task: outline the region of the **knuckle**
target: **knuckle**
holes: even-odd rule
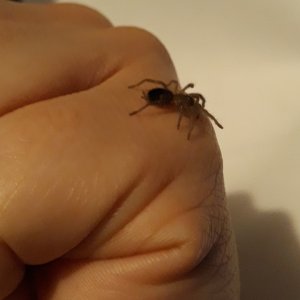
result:
[[[163,44],[155,35],[144,29],[137,27],[117,27],[113,29],[117,32],[118,36],[126,36],[127,42],[126,41],[127,48],[129,44],[134,48],[133,55],[140,54],[157,54],[161,56],[166,57],[169,61],[170,59],[168,52],[166,48]]]
[[[85,23],[98,25],[106,27],[112,26],[110,22],[107,18],[97,11],[91,8],[84,5],[73,3],[58,3],[60,4],[52,5],[51,7],[58,16],[65,21],[65,20],[76,19],[76,21],[80,21],[80,23],[84,22]]]

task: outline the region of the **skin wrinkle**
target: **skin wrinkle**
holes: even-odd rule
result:
[[[169,223],[170,223],[181,215],[187,214],[189,212],[196,209],[203,208],[202,206],[204,202],[210,198],[214,199],[214,195],[213,194],[216,189],[216,186],[218,186],[218,178],[221,171],[221,163],[219,168],[218,168],[217,172],[214,173],[215,177],[215,181],[213,186],[207,196],[199,203],[195,206],[191,207],[183,212],[168,219],[164,221],[164,226]],[[201,244],[202,248],[204,245],[211,245],[212,248],[216,242],[216,238],[219,238],[221,234],[221,230],[216,231],[219,226],[214,225],[214,222],[211,220],[210,215],[206,217],[209,222],[209,228],[210,228],[208,232],[203,234],[204,238],[205,238],[204,243]],[[145,242],[151,239],[161,228],[159,228],[150,235],[147,239],[142,242]],[[212,249],[207,248],[206,251],[205,255],[203,257],[194,268],[198,268],[197,267],[204,258],[205,260],[206,253],[210,253],[208,252]],[[220,217],[215,217],[215,220],[220,221]],[[228,240],[229,242],[230,237],[228,239],[224,244],[226,247]],[[181,247],[186,243],[182,242]],[[221,219],[221,223],[223,223],[225,219],[222,221]],[[202,252],[203,248],[199,250]],[[155,252],[155,249],[151,250]],[[225,265],[228,262],[224,262]],[[217,272],[219,270],[216,270],[216,274]],[[188,273],[189,271],[185,272]],[[215,265],[218,266],[220,265]]]
[[[134,253],[129,255],[127,254],[123,256],[113,257],[109,257],[105,258],[104,262],[111,261],[117,261],[122,260],[128,258],[135,258],[139,259],[145,256],[146,257],[150,254],[155,254],[165,252],[179,248],[184,244],[182,243],[175,243],[170,245],[169,245],[152,250],[141,252],[143,253]],[[75,263],[82,262],[95,262],[95,258],[77,258],[75,259],[71,257],[65,256],[64,257],[57,259],[60,260],[71,261]],[[103,259],[99,260],[102,261],[102,260]]]
[[[86,185],[82,179],[80,179],[73,183],[73,184],[71,188],[65,198],[65,202],[70,202],[78,204],[80,203],[83,206],[86,201],[85,199],[88,198],[84,195],[88,194],[88,191],[86,187],[84,190],[84,186],[86,186]],[[58,179],[57,181],[56,180],[57,184],[59,183]],[[73,246],[76,247],[76,246],[77,245]]]
[[[80,178],[79,180],[79,184],[77,181],[77,186],[80,186],[78,194],[76,203],[81,204],[81,206],[84,206],[85,203],[87,203],[88,196],[90,192],[90,188],[88,186],[89,184],[84,179]]]
[[[158,199],[161,194],[169,187],[169,185],[173,183],[177,177],[177,175],[174,176],[169,178],[159,186],[157,193],[157,196],[153,198],[154,197],[150,197],[152,195],[149,195],[149,199],[150,200],[146,201],[144,206],[142,206],[140,210],[125,224],[124,225],[122,229],[123,229],[131,222],[132,222],[144,211],[157,199]]]
[[[107,239],[103,239],[96,244],[103,244],[108,242],[113,239],[116,234],[125,229],[127,225],[131,223],[145,210],[152,204],[155,199],[158,199],[161,194],[174,182],[181,170],[177,170],[172,176],[165,178],[165,181],[160,184],[155,192],[157,196],[153,198],[152,194],[148,194],[148,200],[143,202],[143,205],[140,206],[138,210],[135,211],[133,215],[128,215],[127,220],[118,227]],[[116,205],[113,206],[111,210],[105,218],[105,220],[101,221],[97,227],[96,230],[101,227],[105,227],[105,224],[110,221],[112,216],[121,208],[125,200],[128,201],[129,197],[137,187],[142,185],[142,182],[145,181],[146,177],[140,175],[137,177],[137,181],[132,183],[131,187],[129,187],[128,191],[124,193],[121,197],[123,199],[122,201],[118,200]],[[148,174],[142,171],[141,174]]]
[[[8,208],[13,198],[17,195],[21,185],[21,182],[19,181],[14,183],[14,190],[10,193],[5,195],[5,202],[3,199],[4,203],[2,202],[0,210],[0,216],[3,215]],[[0,197],[3,198],[3,196]],[[24,182],[24,177],[23,180]]]
[[[173,216],[166,220],[165,218],[164,222],[164,226],[169,223],[170,223],[181,215],[185,214],[195,209],[201,208],[201,204],[207,199],[209,198],[215,188],[215,186],[213,186],[211,190],[205,198],[203,198],[202,202],[197,204],[198,205],[193,206],[186,210],[178,214]],[[152,197],[149,197],[150,200],[146,202],[146,205],[141,207],[141,208],[133,217],[129,217],[128,220],[131,220],[122,225],[121,230],[125,228],[129,223],[134,221],[136,217],[140,215],[140,213],[144,210],[156,200],[151,201]],[[175,176],[167,180],[160,188],[157,195],[154,199],[159,199],[161,195],[167,188],[170,184],[174,183],[178,175],[175,175]],[[159,228],[156,230],[149,236],[144,240],[143,239],[143,243],[144,245],[146,241],[151,239],[155,234],[161,230],[161,228]],[[109,239],[101,241],[102,243],[107,242],[112,239],[113,239],[113,234]],[[140,252],[135,252],[138,254]],[[137,251],[138,251],[138,247],[137,246]],[[115,234],[117,233],[119,232],[115,232]],[[204,178],[207,179],[209,178]]]
[[[115,232],[115,234],[119,233],[119,231],[123,230],[126,226],[127,225],[131,223],[146,209],[155,201],[156,197],[154,199],[151,197],[149,197],[149,200],[144,202],[144,205],[140,207],[139,211],[136,211],[134,215],[133,214],[131,218],[128,218],[128,221],[125,223],[123,225],[119,230],[118,232]],[[161,187],[159,193],[160,193],[168,187],[172,182],[172,180],[169,180]],[[113,239],[114,237],[115,236],[111,236],[106,242],[107,242]],[[136,248],[137,252],[134,253],[138,254],[139,253],[138,251],[139,247],[137,246]],[[146,238],[148,239],[143,240],[143,244],[144,243],[151,237]]]
[[[135,276],[135,270],[138,269],[138,270],[142,269],[150,264],[151,265],[156,262],[164,259],[164,253],[169,259],[170,255],[170,252],[172,252],[172,256],[176,255],[177,257],[181,254],[180,248],[180,244],[175,244],[167,247],[163,247],[154,251],[146,252],[142,254],[138,254],[122,256],[117,258],[113,258],[105,259],[105,261],[100,261],[98,262],[110,263],[110,267],[109,271],[105,266],[103,269],[111,275],[117,275],[126,273],[126,280],[133,282],[136,284],[144,284],[148,286],[161,285],[170,282],[174,279],[176,275],[173,275],[171,279],[170,275],[169,278],[165,277],[163,281],[160,277],[160,279],[154,279],[152,275],[152,279],[144,279]],[[82,267],[87,267],[91,264],[95,264],[95,260],[92,258],[81,258],[76,260],[67,258],[61,258],[50,264],[65,263],[68,265],[65,269],[67,274],[72,274],[73,269],[76,271]],[[97,278],[102,285],[103,276],[105,281],[106,275],[100,272]],[[128,269],[128,259],[134,259],[136,263],[130,261],[131,269]],[[63,277],[68,276],[64,274]]]
[[[15,195],[17,195],[21,186],[25,180],[24,174],[20,179],[20,176],[18,173],[19,177],[17,178],[19,179],[18,181],[14,180],[13,186],[13,190],[8,193],[6,191],[6,193],[1,195],[1,191],[0,194],[0,199],[2,199],[0,207],[0,216],[3,215],[9,206],[11,201]],[[6,151],[8,152],[3,155],[3,150],[1,150],[1,160],[7,158],[11,158],[10,151]],[[16,155],[14,155],[12,160],[16,160]],[[0,186],[4,184],[0,184],[0,185]],[[4,157],[3,159],[2,154]]]
[[[155,252],[154,253],[158,252],[163,249],[165,250],[172,249],[172,247],[180,247],[181,244],[182,246],[182,242],[179,246],[176,242],[176,244],[168,246],[167,248],[152,249],[148,251],[141,253],[144,254],[151,253]],[[191,210],[193,210],[200,207],[201,203],[205,201],[208,197],[210,197],[213,192],[213,191],[215,188],[215,186],[213,186],[207,197],[200,203],[196,206],[190,208],[189,210],[184,212],[185,213],[186,213]],[[137,252],[131,256],[135,256],[141,254]],[[164,187],[161,192],[165,190],[165,187]],[[149,204],[152,203],[150,200]],[[109,259],[114,259],[112,258],[106,258]],[[215,181],[214,185],[216,184],[216,182]],[[176,216],[174,217],[179,217],[177,216]],[[126,257],[128,257],[127,255]],[[171,181],[172,183],[172,180]]]
[[[182,212],[181,212],[176,215],[172,216],[166,220],[164,220],[164,222],[163,226],[158,228],[152,232],[152,234],[142,241],[143,245],[147,244],[148,241],[151,241],[152,238],[166,226],[173,222],[175,220],[179,218],[180,216],[188,214],[188,212],[189,212],[198,208],[201,208],[197,206]],[[136,254],[140,254],[139,249],[144,248],[140,246],[141,247],[137,247]],[[147,252],[156,251],[156,248],[150,248],[152,249],[148,249]],[[186,243],[183,241],[179,243],[181,244],[179,245],[183,245]],[[144,251],[141,253],[145,253],[145,250],[141,250]]]
[[[140,207],[139,211],[136,211],[135,213],[131,218],[129,217],[127,222],[122,224],[120,227],[118,231],[114,232],[114,235],[110,236],[111,237],[103,242],[108,242],[113,239],[115,235],[126,229],[126,226],[133,222],[138,216],[154,202],[157,198],[149,197],[149,201],[146,201],[143,206]],[[136,246],[136,251],[132,254],[134,255],[136,254],[137,255],[151,252],[151,250],[144,250],[141,252],[139,252],[139,249],[142,247]],[[158,193],[160,193],[172,183],[172,180],[169,180],[171,181],[165,183],[165,185],[160,188],[162,190]],[[145,244],[147,240],[148,240],[152,239],[150,238],[155,234],[151,235],[142,241],[140,242],[143,244]],[[152,250],[155,252],[157,250],[156,248]],[[159,230],[159,229],[155,231],[156,234]]]
[[[52,192],[55,191],[55,190],[60,183],[60,178],[58,178],[56,177],[54,182],[50,182],[52,183],[46,187],[48,188],[46,189],[44,194],[43,195],[39,200],[41,202],[43,202],[43,199],[47,199]]]
[[[74,197],[75,189],[76,191],[75,186],[75,184],[73,184],[69,189],[69,191],[66,197],[69,199],[72,199]]]
[[[213,188],[212,190],[211,193],[210,192],[208,197],[207,198],[211,195],[212,192],[213,192],[213,190],[214,190],[215,186]],[[190,210],[195,209],[196,207],[192,207]],[[201,205],[200,203],[199,205]],[[152,249],[151,251],[153,251]],[[215,184],[216,185],[216,183]],[[198,206],[197,206],[198,207]],[[186,212],[185,213],[186,213]]]
[[[229,261],[220,262],[215,264],[211,263],[211,261],[215,261],[215,255],[216,257],[215,249],[215,245],[208,254],[199,265],[196,266],[191,272],[189,276],[193,276],[191,277],[194,278],[195,273],[200,273],[204,270],[206,270],[206,275],[210,274],[208,275],[210,276],[201,279],[201,285],[207,285],[211,282],[211,291],[212,295],[210,296],[216,295],[224,288],[229,284],[236,275],[235,273],[231,273],[230,279],[226,274],[226,270],[228,269],[228,263]],[[225,274],[226,275],[222,277],[226,279],[224,283],[223,279],[223,284],[219,285],[219,289],[217,285],[214,283],[219,281],[216,281],[216,277],[222,275],[221,273],[220,275],[220,265],[222,266]],[[215,299],[214,297],[212,298],[208,298],[211,299]],[[223,298],[226,299],[228,298]]]
[[[71,201],[78,204],[80,199],[86,199],[85,195],[88,194],[88,188],[83,179],[79,178],[72,186],[73,193],[72,194],[68,193],[65,198],[65,202],[67,202]],[[48,186],[46,191],[44,193],[39,202],[43,202],[43,198],[45,201],[51,194],[57,190],[61,182],[61,178],[59,177],[54,177],[54,178]],[[76,198],[74,195],[75,187],[77,188]],[[44,169],[48,169],[48,165],[45,165]]]
[[[146,173],[142,172],[138,174],[137,175],[128,186],[128,188],[124,190],[117,200],[115,201],[111,207],[107,212],[104,217],[99,219],[100,220],[92,229],[85,238],[81,240],[79,244],[74,246],[69,252],[71,252],[75,248],[77,248],[84,244],[90,238],[94,239],[93,238],[94,234],[100,229],[98,228],[105,228],[106,225],[110,222],[113,215],[115,215],[118,210],[123,206],[124,202],[128,199],[129,195],[133,193],[136,188],[140,186],[142,181],[143,181],[145,176],[141,175]],[[98,240],[96,244],[93,244],[92,248],[94,248],[98,246],[98,244],[102,243],[103,244],[108,242],[124,225],[120,224],[113,232],[110,237],[106,238],[105,237],[101,240]],[[132,216],[128,216],[128,223]],[[99,179],[99,172],[97,172],[98,176]],[[69,253],[65,256],[68,257]],[[71,257],[73,256],[72,253],[71,253]],[[75,253],[77,252],[76,250]]]
[[[210,198],[213,193],[213,191],[215,188],[215,186],[213,186],[211,190],[208,193],[202,200],[202,201],[193,206],[190,207],[184,211],[181,212],[177,215],[175,215],[164,221],[166,221],[166,223],[164,223],[164,225],[170,223],[175,219],[182,215],[186,214],[196,209],[203,208],[203,202]],[[159,231],[158,229],[153,235]]]
[[[11,191],[10,189],[9,193],[6,192],[5,194],[1,195],[1,203],[2,201],[0,208],[0,216],[4,214],[8,207],[9,207],[10,203],[13,199],[18,193],[25,181],[25,177],[24,175],[20,177],[19,173],[18,175],[18,181],[15,180],[13,186],[13,190]],[[36,183],[32,187],[33,190]],[[15,156],[14,159],[15,161]],[[18,169],[17,171],[19,171]]]

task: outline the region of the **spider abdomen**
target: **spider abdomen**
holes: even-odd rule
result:
[[[174,95],[170,90],[162,88],[155,88],[153,89],[152,89],[148,92],[147,97],[150,104],[157,105],[167,105],[172,103]]]

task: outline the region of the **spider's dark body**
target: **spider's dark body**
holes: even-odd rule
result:
[[[161,81],[150,79],[144,79],[138,83],[128,87],[130,88],[134,88],[146,82],[148,82],[161,85],[163,87],[158,87],[151,89],[146,92],[144,90],[142,97],[148,102],[144,106],[137,110],[130,113],[131,116],[138,113],[147,107],[151,105],[160,106],[172,105],[176,107],[179,113],[179,116],[177,124],[177,130],[180,126],[183,115],[190,119],[190,123],[189,130],[187,138],[190,139],[190,137],[196,121],[200,116],[201,112],[205,113],[210,119],[212,119],[219,128],[223,128],[223,126],[219,123],[215,117],[208,112],[205,108],[205,104],[206,100],[201,94],[197,93],[185,93],[186,89],[195,87],[193,86],[195,85],[191,83],[187,85],[182,89],[178,89],[178,82],[174,80],[171,81],[167,84]],[[175,84],[174,91],[173,91],[168,87],[172,85],[170,84]],[[201,99],[201,105],[199,102]]]
[[[153,105],[168,105],[172,103],[173,101],[174,95],[170,90],[163,88],[156,88],[149,90],[147,94],[147,98],[146,100]]]

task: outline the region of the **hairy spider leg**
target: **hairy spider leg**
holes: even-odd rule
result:
[[[179,85],[178,81],[174,80],[172,80],[165,86],[169,87],[172,83],[173,85],[174,83],[175,89],[176,94],[178,91],[178,85]]]
[[[202,108],[206,107],[205,106],[206,100],[202,94],[196,93],[192,93],[188,95],[190,96],[196,100],[196,103],[199,103],[200,99],[202,103],[201,104]]]
[[[152,104],[148,103],[147,104],[143,106],[139,109],[128,114],[131,115],[129,116],[136,114],[141,111],[145,109],[147,107],[151,105]],[[147,96],[144,90],[143,93],[143,94],[141,98],[145,99],[147,102]]]
[[[181,106],[179,109],[179,115],[177,123],[177,129],[179,130],[180,129],[180,125],[182,120],[183,115],[182,108]]]
[[[194,86],[194,84],[192,83],[190,83],[186,85],[181,91],[181,92],[185,92],[188,88],[193,88]]]
[[[147,107],[151,105],[148,103],[147,104],[143,106],[137,110],[134,111],[128,114],[131,116],[134,115],[145,109]]]
[[[147,82],[153,83],[155,84],[159,84],[163,86],[163,87],[167,89],[167,84],[166,84],[162,81],[150,79],[145,79],[141,81],[136,84],[129,86],[127,87],[130,88],[134,88],[143,84]]]
[[[166,84],[165,82],[157,80],[149,79],[145,79],[141,81],[136,84],[129,86],[128,87],[128,88],[132,88],[142,85],[144,83],[148,82],[156,84],[160,84],[161,85],[165,88],[167,89],[171,84],[174,84],[175,86],[176,93],[178,90],[178,86],[179,84],[177,80],[172,80],[168,83]]]
[[[211,119],[212,119],[217,126],[222,129],[223,129],[223,127],[212,114],[209,113],[206,109],[202,108],[203,112]]]

